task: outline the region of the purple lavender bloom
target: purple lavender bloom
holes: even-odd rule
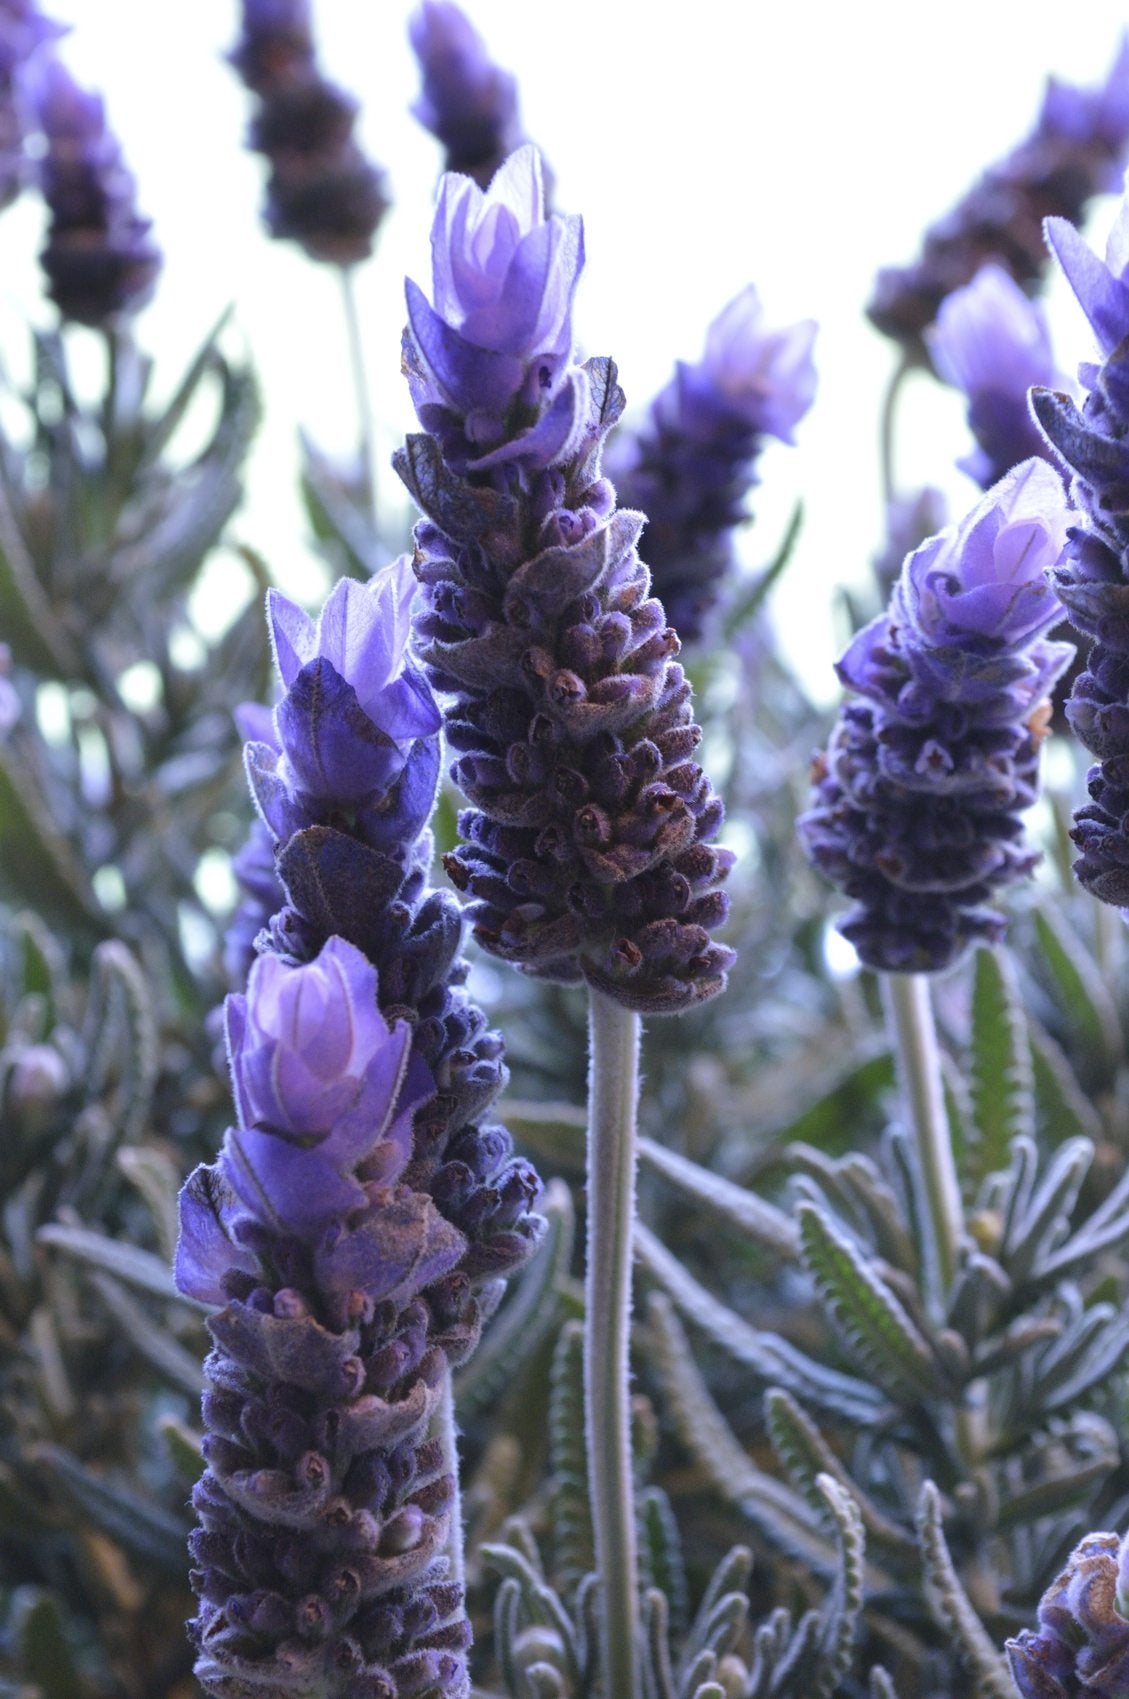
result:
[[[249,129],[249,145],[270,162],[264,217],[273,238],[296,241],[311,258],[342,266],[355,264],[371,255],[375,233],[389,205],[384,172],[365,158],[354,137],[358,102],[319,73],[317,65],[308,0],[242,0],[242,35],[229,59],[260,102]]]
[[[256,941],[285,902],[285,894],[278,879],[275,865],[274,838],[262,820],[257,817],[252,823],[247,839],[232,861],[232,871],[242,895],[226,931],[224,946],[224,971],[231,987],[243,987],[257,954]]]
[[[983,266],[971,283],[948,296],[927,339],[939,377],[963,391],[969,402],[968,422],[978,442],[978,450],[958,464],[986,490],[1022,461],[1034,455],[1052,458],[1027,404],[1030,388],[1054,384],[1056,373],[1048,326],[1041,307],[1029,299],[1001,266],[992,264]]]
[[[447,1368],[441,1330],[452,1309],[451,1280],[466,1243],[430,1200],[401,1181],[411,1153],[413,1111],[435,1086],[418,1061],[410,1062],[411,1028],[379,1013],[377,972],[359,951],[336,937],[305,967],[263,956],[252,969],[246,998],[228,1000],[228,1029],[239,1126],[230,1130],[217,1163],[194,1172],[183,1191],[176,1274],[182,1292],[221,1307],[209,1322],[215,1347],[206,1364],[204,1475],[192,1496],[200,1524],[191,1541],[199,1613],[189,1627],[199,1655],[195,1672],[206,1691],[224,1699],[240,1694],[394,1696],[429,1689],[460,1699],[469,1691],[463,1653],[469,1639],[460,1586],[450,1578],[443,1550],[454,1486],[437,1443],[427,1437]]]
[[[1061,481],[1044,461],[1028,460],[985,495],[960,524],[927,541],[907,558],[888,611],[854,637],[836,670],[857,699],[845,704],[827,750],[815,763],[815,803],[797,824],[803,845],[814,865],[857,903],[839,927],[869,966],[888,972],[941,971],[976,939],[998,940],[1004,933],[1003,917],[984,906],[998,888],[1030,874],[1039,857],[1025,844],[1021,815],[1036,799],[1042,714],[1049,691],[1073,655],[1072,645],[1047,641],[1043,635],[1062,612],[1043,574],[1061,556],[1068,516]]]
[[[791,444],[795,427],[812,403],[817,381],[811,353],[817,326],[808,320],[777,331],[766,328],[757,290],[749,285],[718,315],[708,330],[704,357],[696,364],[678,362],[674,376],[652,404],[649,425],[635,439],[612,438],[609,466],[623,504],[648,514],[642,545],[652,572],[652,587],[684,643],[701,638],[706,618],[734,567],[734,529],[749,519],[745,498],[758,481],[757,463],[766,435]]]
[[[422,92],[412,109],[416,119],[440,141],[446,151],[445,171],[465,174],[485,190],[505,159],[523,143],[515,78],[492,62],[485,45],[472,23],[452,0],[424,0],[409,24],[410,39],[422,73]]]
[[[733,953],[709,939],[727,912],[720,884],[733,858],[712,845],[723,820],[722,806],[693,756],[702,735],[692,719],[689,685],[675,659],[679,646],[635,550],[643,516],[616,508],[613,487],[599,474],[602,446],[624,405],[611,361],[572,359],[571,306],[584,255],[580,220],[544,216],[538,155],[528,147],[510,157],[485,196],[468,179],[444,179],[432,236],[434,307],[410,281],[403,361],[424,433],[410,438],[395,464],[425,515],[416,530],[416,570],[425,590],[416,633],[433,685],[453,698],[446,731],[458,758],[451,774],[474,806],[459,818],[463,841],[446,863],[453,881],[471,895],[475,934],[488,950],[536,974],[564,981],[583,979],[634,1009],[673,1012],[720,991]]]
[[[368,585],[340,584],[316,622],[279,597],[271,602],[272,629],[284,691],[276,710],[242,709],[253,784],[270,831],[284,903],[259,941],[245,995],[227,999],[227,1032],[237,1116],[216,1163],[196,1171],[182,1193],[177,1277],[183,1291],[216,1306],[204,1404],[206,1473],[194,1493],[197,1678],[218,1699],[257,1694],[466,1699],[469,1632],[462,1589],[443,1556],[454,1486],[440,1442],[429,1435],[447,1376],[471,1351],[505,1274],[526,1256],[539,1235],[536,1175],[513,1155],[508,1133],[483,1119],[506,1079],[500,1043],[466,993],[458,905],[426,885],[432,850],[426,829],[438,773],[438,715],[426,684],[405,658],[410,572],[401,560]]]
[[[28,64],[41,47],[64,34],[65,28],[43,17],[33,0],[0,0],[0,208],[11,204],[31,175],[25,147],[29,118],[25,80]]]
[[[1076,678],[1066,706],[1066,718],[1079,739],[1098,759],[1087,775],[1091,803],[1076,813],[1072,836],[1081,853],[1073,870],[1092,895],[1123,908],[1129,904],[1129,531],[1124,494],[1129,473],[1126,440],[1129,429],[1129,239],[1129,198],[1120,207],[1103,264],[1068,223],[1048,220],[1047,237],[1094,330],[1103,358],[1101,365],[1083,364],[1078,375],[1088,393],[1081,409],[1066,395],[1038,389],[1031,398],[1034,412],[1053,448],[1071,473],[1070,494],[1078,522],[1070,527],[1064,560],[1055,574],[1055,587],[1075,626],[1095,639],[1084,670]]]
[[[1002,160],[991,166],[959,204],[927,231],[921,258],[911,266],[880,271],[868,314],[875,327],[920,355],[925,353],[921,339],[949,294],[969,283],[985,262],[996,261],[1025,289],[1034,286],[1044,274],[1046,257],[1041,228],[1046,217],[1061,216],[1078,223],[1095,194],[1117,190],[1129,148],[1129,38],[1124,39],[1106,80],[1094,90],[1077,88],[1051,79],[1032,134]]]
[[[1038,1608],[1038,1630],[1023,1630],[1005,1646],[1013,1678],[1023,1699],[1122,1699],[1129,1690],[1129,1544],[1113,1533],[1101,1532],[1088,1534],[1070,1555],[1065,1569],[1044,1594]]]
[[[64,318],[101,329],[144,305],[152,294],[161,263],[160,252],[150,238],[151,222],[137,213],[134,179],[124,166],[119,145],[107,129],[102,100],[79,89],[62,64],[52,59],[36,74],[35,105],[46,148],[38,171],[50,218],[48,237],[41,255],[51,297]]]
[[[353,804],[385,791],[404,766],[413,741],[436,733],[441,718],[423,676],[405,657],[414,582],[406,556],[363,585],[350,577],[338,582],[316,622],[275,589],[268,593],[268,612],[275,654],[285,693],[273,716],[281,763],[274,769],[287,791],[310,803]]]

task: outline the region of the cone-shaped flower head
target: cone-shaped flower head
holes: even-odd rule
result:
[[[263,216],[272,237],[296,241],[312,259],[349,267],[372,252],[375,233],[389,205],[383,171],[366,159],[354,137],[358,102],[322,75],[317,64],[308,0],[242,0],[242,36],[229,57],[248,87],[260,98],[249,132],[249,145],[267,158],[271,166]]]
[[[1034,455],[1052,458],[1028,406],[1029,389],[1055,383],[1056,374],[1049,330],[1041,306],[1030,300],[1000,265],[984,265],[970,284],[948,296],[927,339],[939,377],[963,391],[969,402],[968,419],[979,449],[958,464],[985,489],[1022,461]]]
[[[707,615],[734,566],[734,529],[748,518],[745,499],[758,480],[757,464],[765,435],[793,443],[795,427],[811,405],[817,382],[812,351],[817,326],[809,320],[779,330],[766,327],[758,292],[750,285],[725,307],[709,327],[703,359],[695,364],[679,362],[672,378],[651,406],[649,424],[633,441],[618,433],[610,448],[610,468],[623,503],[648,514],[641,546],[652,572],[652,586],[682,641],[700,639]]]
[[[468,175],[485,189],[502,163],[523,142],[515,78],[492,61],[481,37],[463,11],[450,0],[424,0],[410,21],[410,39],[422,73],[422,92],[412,109],[418,121],[434,134],[446,150],[445,170]]]
[[[1082,853],[1073,870],[1083,885],[1100,899],[1125,908],[1129,903],[1129,527],[1124,496],[1129,466],[1129,197],[1121,204],[1102,263],[1070,225],[1048,220],[1047,236],[1091,324],[1104,358],[1100,365],[1084,364],[1078,374],[1088,393],[1081,411],[1068,395],[1037,389],[1031,403],[1045,434],[1072,475],[1069,495],[1078,512],[1070,530],[1064,559],[1055,575],[1055,587],[1074,624],[1094,638],[1084,671],[1075,679],[1065,710],[1071,729],[1099,760],[1087,775],[1092,803],[1077,812],[1072,837]]]
[[[537,153],[523,148],[506,162],[485,195],[467,179],[444,179],[432,236],[434,305],[409,281],[404,363],[425,434],[410,438],[396,465],[426,516],[416,530],[417,572],[425,588],[416,633],[434,685],[451,696],[447,735],[458,756],[452,775],[474,806],[459,821],[464,842],[447,861],[453,881],[471,895],[476,934],[486,948],[536,974],[591,983],[639,1010],[676,1010],[720,990],[731,954],[708,937],[727,912],[719,885],[731,858],[711,845],[722,823],[722,807],[692,755],[700,739],[672,631],[635,550],[643,517],[615,508],[614,490],[600,474],[602,444],[623,406],[610,361],[574,362],[570,310],[584,255],[580,220],[544,216]]]
[[[1122,1699],[1129,1690],[1129,1545],[1112,1533],[1100,1532],[1087,1535],[1072,1553],[1063,1572],[1045,1592],[1038,1608],[1038,1630],[1025,1630],[1005,1645],[1011,1672],[1022,1699]]]
[[[414,281],[407,282],[410,346],[405,346],[406,370],[417,412],[459,469],[482,470],[529,453],[540,458],[565,448],[575,423],[576,385],[569,375],[573,340],[572,305],[584,258],[581,219],[544,214],[541,161],[533,147],[524,147],[508,158],[485,193],[469,178],[446,174],[442,180],[432,232],[432,304]]]
[[[856,696],[844,706],[827,751],[816,763],[814,804],[799,822],[800,839],[813,863],[857,903],[839,927],[869,966],[892,972],[938,971],[950,965],[970,942],[1003,936],[1003,917],[984,906],[998,888],[1030,873],[1039,857],[1025,844],[1021,814],[1037,797],[1041,713],[1050,688],[1073,656],[1072,646],[1043,638],[1062,611],[1044,576],[1061,555],[1068,517],[1061,481],[1045,462],[1030,459],[985,495],[962,522],[924,544],[907,558],[887,611],[856,636],[838,664],[839,677]]]
[[[274,715],[288,788],[322,803],[357,803],[378,791],[383,793],[404,765],[413,740],[436,733],[441,718],[423,676],[407,657],[411,597],[415,588],[408,559],[403,556],[365,585],[349,577],[338,582],[315,622],[276,589],[269,592],[268,607],[275,655],[285,693]]]
[[[920,260],[911,266],[880,271],[868,314],[878,329],[920,353],[922,333],[936,318],[945,296],[970,282],[985,261],[996,261],[1020,284],[1028,288],[1042,276],[1047,262],[1041,224],[1048,215],[1079,221],[1092,196],[1117,189],[1129,149],[1129,35],[1123,41],[1105,82],[1094,89],[1082,89],[1051,80],[1034,130],[1017,148],[990,168],[956,207],[927,231]]]
[[[96,328],[105,327],[124,314],[135,312],[150,298],[161,264],[161,254],[150,238],[151,223],[137,212],[134,180],[124,165],[119,145],[107,129],[102,99],[81,90],[58,60],[49,60],[36,71],[35,106],[46,147],[38,171],[51,220],[41,259],[51,296],[63,317]]]

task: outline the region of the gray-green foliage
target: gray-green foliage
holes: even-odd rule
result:
[[[665,1184],[708,1208],[718,1237],[763,1256],[773,1240],[789,1303],[764,1303],[773,1286],[718,1292],[715,1271],[725,1266],[713,1239],[710,1283],[643,1227],[638,1240],[639,1269],[659,1292],[647,1336],[662,1407],[711,1486],[781,1556],[830,1577],[836,1549],[820,1519],[821,1482],[850,1497],[867,1538],[865,1637],[912,1693],[941,1656],[986,1699],[1012,1694],[997,1648],[1012,1625],[1026,1622],[1069,1546],[1083,1530],[1122,1516],[1129,1476],[1122,1444],[1129,1328],[1126,1312],[1129,1183],[1109,1161],[1106,1129],[1066,1059],[1065,1039],[1092,1075],[1108,1077],[1118,1055],[1114,1006],[1082,944],[1044,914],[1038,935],[1059,945],[1035,989],[1006,957],[981,950],[969,974],[965,1038],[952,1049],[949,1102],[965,1200],[959,1264],[944,1316],[931,1314],[923,1283],[924,1239],[912,1144],[896,1120],[877,1151],[827,1155],[809,1145],[786,1147],[774,1174],[791,1178],[766,1219],[725,1199],[709,1175],[662,1165]],[[799,1252],[792,1254],[775,1222],[789,1195]],[[709,1378],[692,1358],[688,1335],[709,1344]]]

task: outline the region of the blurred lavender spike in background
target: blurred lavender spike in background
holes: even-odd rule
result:
[[[994,259],[1023,287],[1033,287],[1045,273],[1046,255],[1041,226],[1046,216],[1062,216],[1078,223],[1093,196],[1117,189],[1129,150],[1129,35],[1125,36],[1105,81],[1092,90],[1050,80],[1033,132],[1009,154],[990,167],[962,200],[926,232],[920,259],[911,265],[880,270],[868,314],[875,327],[920,356],[924,353],[922,337],[948,295],[971,281],[983,263]]]
[[[1122,908],[1129,904],[1129,623],[1129,524],[1124,493],[1129,479],[1129,340],[1129,197],[1125,197],[1110,235],[1104,263],[1098,260],[1071,225],[1061,220],[1048,220],[1047,237],[1092,326],[1105,357],[1101,365],[1083,364],[1078,375],[1088,392],[1081,410],[1068,396],[1049,390],[1036,390],[1031,403],[1046,436],[1071,473],[1070,496],[1080,513],[1071,529],[1062,565],[1055,574],[1056,590],[1076,626],[1094,638],[1085,669],[1075,680],[1065,713],[1072,730],[1098,759],[1087,775],[1091,803],[1076,812],[1072,836],[1081,853],[1073,870],[1092,895]]]
[[[95,328],[108,328],[122,315],[134,313],[150,299],[161,265],[161,253],[150,237],[151,223],[137,212],[134,178],[124,165],[120,147],[106,126],[102,98],[82,90],[56,58],[37,68],[35,75],[35,109],[45,146],[38,173],[50,219],[47,239],[41,257],[50,295],[64,318]]]
[[[986,490],[1020,462],[1036,454],[1056,464],[1027,404],[1030,388],[1055,384],[1056,373],[1049,329],[1041,305],[1030,300],[1002,267],[994,263],[983,266],[971,283],[947,296],[927,340],[938,376],[963,391],[969,401],[968,420],[979,448],[958,464]]]
[[[261,103],[252,119],[247,142],[271,164],[263,216],[272,237],[295,241],[312,259],[348,267],[371,255],[375,233],[389,205],[384,171],[366,159],[354,137],[359,103],[321,74],[317,65],[308,0],[242,0],[242,34],[229,59]]]
[[[582,979],[636,1012],[677,1012],[721,991],[734,954],[709,936],[728,914],[722,884],[734,855],[716,845],[724,808],[694,755],[702,738],[678,654],[679,643],[635,549],[643,515],[617,508],[613,487],[599,472],[604,441],[624,405],[612,361],[575,362],[571,309],[584,258],[581,220],[544,213],[540,160],[531,146],[509,157],[485,195],[466,177],[444,176],[432,232],[432,301],[410,280],[403,364],[423,433],[410,438],[394,462],[425,516],[416,527],[416,570],[424,588],[415,632],[434,687],[450,695],[446,735],[457,757],[451,775],[474,806],[459,817],[461,843],[445,862],[455,885],[470,894],[476,936],[491,953],[541,977],[567,982]]]
[[[709,327],[703,358],[695,364],[678,362],[674,376],[652,404],[648,423],[634,439],[618,432],[610,441],[608,469],[623,505],[648,515],[640,547],[652,573],[652,588],[684,643],[701,639],[709,613],[734,569],[734,530],[750,517],[744,501],[758,481],[757,462],[767,435],[792,444],[794,429],[815,398],[816,374],[811,355],[817,326],[809,320],[778,330],[766,327],[757,290],[750,285],[728,304]]]
[[[1069,517],[1061,480],[1044,461],[1030,459],[984,496],[965,518],[909,555],[887,611],[852,639],[836,670],[855,697],[844,705],[825,755],[815,761],[815,803],[797,824],[802,843],[813,864],[857,904],[838,926],[870,967],[895,973],[939,972],[978,939],[1000,940],[1004,919],[985,906],[998,888],[1030,874],[1039,856],[1025,841],[1021,815],[1037,798],[1042,705],[1073,654],[1072,645],[1047,641],[1043,635],[1062,611],[1043,574],[1060,557]]]
[[[1038,1607],[1038,1630],[1024,1630],[1005,1647],[1013,1678],[1023,1699],[1123,1699],[1129,1691],[1129,1544],[1110,1531],[1089,1533],[1072,1552],[1062,1573],[1045,1592]]]
[[[424,0],[410,21],[410,39],[422,73],[422,91],[412,110],[418,120],[446,149],[445,170],[470,176],[484,190],[505,158],[523,143],[516,79],[493,62],[480,35],[464,12],[450,0]]]
[[[41,47],[66,33],[64,27],[44,18],[32,0],[0,0],[0,208],[11,203],[29,179],[30,167],[25,148],[30,116],[24,72],[29,62]]]

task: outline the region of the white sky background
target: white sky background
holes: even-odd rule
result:
[[[798,494],[808,509],[803,537],[774,607],[789,653],[817,696],[833,698],[832,585],[862,578],[881,531],[876,423],[894,352],[862,316],[876,267],[913,258],[923,226],[946,210],[987,163],[1014,144],[1031,125],[1047,70],[1087,83],[1104,76],[1129,10],[1114,0],[1084,0],[1070,8],[1040,0],[953,0],[943,9],[895,0],[748,2],[706,0],[662,14],[640,0],[466,0],[497,61],[518,73],[526,131],[541,144],[557,176],[557,205],[585,215],[588,262],[575,317],[584,352],[614,354],[631,408],[641,408],[665,380],[675,357],[698,357],[707,322],[745,282],[756,282],[772,321],[817,318],[820,392],[794,449],[770,448],[745,549],[750,567],[770,559]],[[296,489],[294,438],[300,422],[331,452],[351,447],[354,417],[336,275],[260,232],[261,162],[242,148],[249,98],[219,56],[236,36],[237,0],[58,0],[44,8],[75,27],[62,51],[78,78],[101,89],[167,260],[157,297],[138,322],[140,338],[157,356],[160,388],[170,390],[195,346],[231,299],[264,384],[268,421],[253,454],[249,499],[234,525],[291,591],[316,598],[320,583]],[[324,68],[364,101],[363,142],[389,171],[396,202],[358,284],[384,459],[412,421],[398,364],[404,271],[428,282],[427,239],[439,148],[408,114],[418,80],[406,38],[407,0],[314,0]],[[977,492],[951,462],[968,448],[958,399],[922,379],[907,397],[899,467],[903,483],[933,481],[966,506]],[[3,216],[2,344],[28,311],[47,321],[34,266],[41,216],[33,196]],[[1061,288],[1051,294],[1058,360],[1069,370],[1091,353],[1086,325]],[[234,569],[226,564],[212,578],[215,596],[224,597]],[[381,492],[398,501],[397,481],[386,471]],[[1112,201],[1092,221],[1103,237]]]

